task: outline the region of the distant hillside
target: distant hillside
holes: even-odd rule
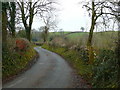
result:
[[[87,36],[89,33],[90,32],[84,32],[77,31],[73,32],[50,32],[50,35],[64,35],[65,37],[74,38],[81,37],[85,35]],[[99,35],[99,34],[104,36],[104,35],[108,34],[109,35],[113,35],[111,34],[117,35],[118,31],[106,31],[104,32],[94,32],[94,35],[97,35],[95,34]]]

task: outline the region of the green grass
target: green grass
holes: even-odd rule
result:
[[[64,35],[68,37],[71,37],[72,38],[72,37],[77,37],[77,36],[80,36],[84,34],[88,34],[88,32],[78,32],[78,33],[71,33],[71,34],[68,34],[68,33],[70,33],[69,31],[68,32],[49,32],[50,37],[51,35]],[[67,34],[68,34],[68,35]]]
[[[85,35],[88,35],[88,32],[83,32],[79,33],[75,33],[69,34],[65,37],[71,38],[75,38],[82,37]]]
[[[67,37],[72,38],[81,37],[85,35],[88,35],[90,33],[88,32],[77,32],[79,33],[74,33],[66,35]],[[104,32],[94,32],[94,35],[96,35],[96,34],[101,36],[102,34],[102,36],[109,35],[113,35],[113,34],[117,35],[118,32],[116,31],[108,31]],[[61,32],[51,32],[48,34],[53,35],[55,34],[56,35],[61,35]],[[70,33],[69,30],[68,32],[64,32],[64,34]]]

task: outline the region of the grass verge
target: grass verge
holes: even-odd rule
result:
[[[3,54],[3,58],[4,60],[2,62],[2,80],[4,84],[5,82],[10,80],[17,75],[30,67],[30,65],[34,62],[35,58],[39,57],[38,56],[38,53],[34,50],[34,46],[29,47],[26,51],[25,51],[21,53],[14,51],[12,53],[8,51],[4,52]]]

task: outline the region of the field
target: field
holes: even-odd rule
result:
[[[97,48],[103,48],[110,49],[114,49],[116,41],[118,37],[118,32],[116,31],[109,31],[105,32],[94,32],[93,39],[93,46]],[[86,45],[87,40],[88,38],[88,34],[90,33],[86,32],[80,32],[68,34],[71,32],[57,32],[53,33],[55,32],[51,32],[50,31],[48,40],[52,37],[57,37],[57,36],[66,38],[72,42],[76,44]]]
[[[47,40],[49,42],[53,40],[54,39],[55,39],[59,38],[60,40],[63,39],[62,42],[65,43],[67,42],[65,41],[67,41],[76,45],[78,44],[83,46],[87,46],[86,45],[88,37],[88,34],[90,33],[86,32],[78,32],[74,33],[68,32],[49,32]],[[93,38],[92,43],[93,41],[93,46],[96,48],[100,49],[103,48],[110,49],[114,49],[115,47],[116,42],[118,38],[118,32],[116,31],[108,31],[104,32],[94,32]],[[32,39],[37,41],[38,42],[43,42],[43,39],[41,34],[40,32],[38,33],[32,34]]]

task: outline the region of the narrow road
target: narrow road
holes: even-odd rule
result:
[[[22,74],[18,77],[13,80],[14,81],[9,82],[4,85],[3,84],[3,88],[68,88],[72,87],[72,70],[71,68],[66,62],[63,58],[58,55],[54,53],[44,49],[40,47],[35,47],[35,50],[39,53],[40,57],[39,57],[37,62],[28,70]]]

